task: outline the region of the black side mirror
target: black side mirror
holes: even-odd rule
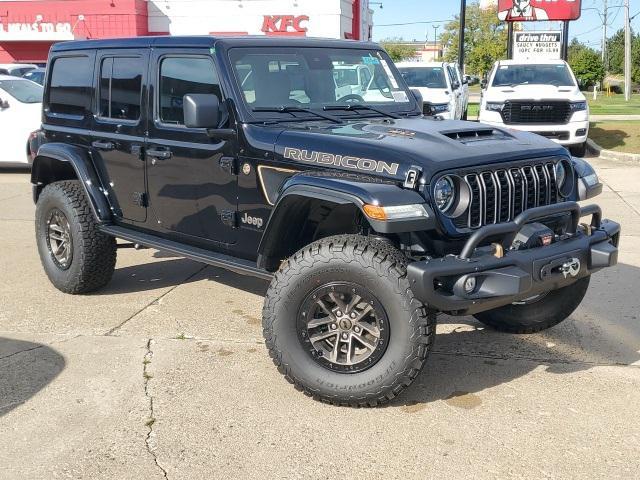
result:
[[[213,129],[218,128],[221,116],[220,107],[220,102],[217,96],[213,94],[186,94],[183,99],[183,103],[184,123],[186,127],[193,128],[204,128]]]
[[[486,79],[482,79],[480,83],[481,87],[481,89],[485,89],[487,86],[487,81]]]
[[[421,110],[422,110],[424,102],[423,97],[421,93],[418,89],[410,89],[411,92],[414,96]]]
[[[0,99],[0,109],[5,110],[3,109],[8,109],[10,105],[9,104],[7,100]]]

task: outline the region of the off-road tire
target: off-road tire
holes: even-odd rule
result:
[[[72,180],[51,183],[43,189],[37,201],[35,226],[37,246],[43,267],[52,284],[63,293],[80,294],[94,291],[106,285],[112,277],[116,262],[116,242],[114,238],[99,231],[93,212],[80,182]],[[47,240],[47,223],[50,213],[54,209],[60,211],[68,220],[72,242],[72,257],[69,267],[64,270],[55,262]]]
[[[523,334],[535,333],[552,327],[560,323],[572,314],[582,301],[587,291],[590,281],[590,276],[587,276],[566,287],[550,292],[536,302],[525,304],[512,304],[492,310],[480,313],[474,315],[480,322],[497,330],[510,333]]]
[[[570,146],[569,150],[572,156],[583,158],[586,154],[587,143],[583,141],[583,143],[575,145]]]
[[[294,387],[317,400],[337,405],[357,407],[374,406],[388,402],[410,385],[423,368],[435,336],[435,315],[413,296],[406,273],[406,257],[389,243],[357,235],[342,235],[325,238],[304,247],[283,263],[272,280],[266,295],[263,311],[263,332],[269,353],[278,369]],[[385,351],[373,366],[361,372],[342,373],[330,370],[315,362],[303,348],[296,329],[301,302],[318,286],[340,281],[356,283],[370,290],[380,300],[389,320],[389,341]]]

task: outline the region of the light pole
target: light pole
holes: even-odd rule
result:
[[[624,0],[625,18],[625,58],[624,65],[625,87],[625,100],[629,102],[631,93],[631,40],[630,17],[629,0]]]
[[[460,20],[459,43],[459,53],[458,53],[460,69],[464,75],[464,64],[465,58],[464,41],[465,35],[464,35],[466,23],[466,0],[461,0],[460,13]]]
[[[440,25],[435,24],[433,25],[434,31],[434,48],[435,46],[434,60],[438,60],[439,58],[439,52],[438,41],[437,32],[440,27]]]

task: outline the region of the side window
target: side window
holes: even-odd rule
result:
[[[93,65],[88,56],[76,56],[74,57],[61,57],[54,59],[49,87],[48,104],[49,111],[53,113],[76,115],[84,115],[91,107],[93,72]]]
[[[100,88],[99,117],[110,118],[122,120],[136,120],[140,118],[143,61],[137,57],[109,57],[102,60],[100,72]]]
[[[160,68],[158,106],[158,114],[161,122],[171,124],[184,125],[183,102],[184,96],[188,94],[215,94],[222,100],[220,87],[214,64],[210,58],[202,57],[166,57],[161,61]]]

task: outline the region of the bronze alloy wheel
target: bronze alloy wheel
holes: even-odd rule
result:
[[[346,282],[338,282],[322,286],[309,293],[302,303],[298,317],[298,336],[305,349],[317,363],[330,370],[345,373],[353,373],[362,371],[374,365],[383,355],[389,342],[389,325],[387,316],[381,304],[368,289],[354,283]]]
[[[60,269],[65,270],[70,267],[73,257],[73,242],[70,225],[66,216],[58,209],[55,208],[50,211],[47,219],[46,240],[49,251],[54,262]]]

